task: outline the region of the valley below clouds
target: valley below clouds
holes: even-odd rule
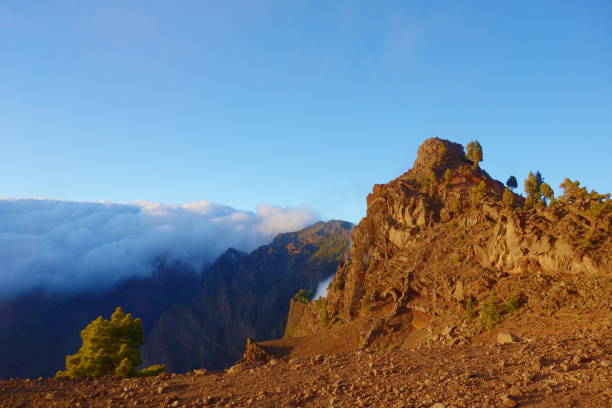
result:
[[[162,259],[186,263],[199,271],[229,247],[248,252],[271,241],[277,233],[299,230],[319,219],[316,211],[307,207],[290,208],[261,204],[253,211],[243,211],[209,201],[201,201],[178,205],[163,204],[141,201],[132,203],[78,202],[47,199],[0,199],[0,299],[9,299],[34,289],[39,289],[58,294],[73,294],[84,290],[108,288],[129,278],[149,276],[157,259]]]

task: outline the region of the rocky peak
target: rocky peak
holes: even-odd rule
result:
[[[431,138],[425,140],[418,149],[417,157],[409,173],[411,176],[426,176],[430,169],[435,171],[438,176],[441,176],[447,168],[455,169],[464,164],[469,163],[466,158],[464,150],[462,145],[446,140],[438,138]]]
[[[609,232],[610,214],[595,224],[587,212],[564,202],[558,202],[549,208],[524,208],[522,197],[516,195],[513,206],[502,202],[503,185],[466,159],[462,145],[445,140],[435,138],[426,140],[421,146],[413,168],[389,183],[375,186],[367,198],[367,214],[353,231],[350,258],[340,266],[324,301],[313,302],[306,307],[295,307],[291,335],[317,332],[320,328],[384,316],[380,322],[364,331],[363,344],[367,347],[375,337],[393,330],[389,323],[398,316],[415,328],[431,327],[430,321],[436,316],[447,314],[460,318],[467,298],[482,306],[493,295],[503,299],[520,295],[534,312],[547,314],[562,308],[583,307],[593,311],[603,306],[601,299],[606,297],[586,290],[579,293],[583,298],[576,302],[578,281],[589,285],[589,276],[606,277],[612,272],[612,240]],[[566,276],[571,276],[571,283],[556,284]],[[449,177],[444,175],[447,169],[453,169]]]

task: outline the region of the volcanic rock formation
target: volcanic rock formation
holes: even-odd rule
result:
[[[408,343],[425,326],[431,334],[444,319],[431,319],[443,315],[450,320],[461,321],[468,298],[477,315],[489,300],[493,305],[508,299],[545,315],[564,310],[600,310],[610,306],[609,292],[591,289],[593,285],[604,285],[612,270],[611,216],[609,211],[604,213],[597,222],[575,205],[558,201],[549,207],[523,208],[523,197],[515,195],[513,207],[502,201],[503,185],[466,159],[461,145],[437,138],[426,140],[420,148],[412,169],[387,184],[375,186],[367,198],[367,215],[353,231],[351,256],[339,269],[328,291],[328,298],[305,306],[292,304],[286,338],[317,332],[361,318],[371,321],[362,329],[361,347],[367,347],[375,339],[402,329],[405,335],[394,340]],[[595,246],[588,237],[597,237]]]

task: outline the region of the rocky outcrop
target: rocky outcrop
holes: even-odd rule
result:
[[[420,148],[412,169],[387,184],[375,186],[367,198],[367,215],[353,231],[350,259],[340,266],[328,292],[325,306],[330,324],[346,322],[379,312],[387,325],[399,315],[414,315],[416,311],[428,316],[436,316],[445,313],[463,314],[464,302],[468,297],[481,304],[493,295],[503,299],[515,293],[534,310],[549,312],[566,306],[576,307],[576,303],[594,310],[605,305],[606,296],[595,295],[582,286],[571,283],[557,285],[558,280],[570,276],[575,281],[591,276],[609,276],[612,272],[612,245],[609,231],[611,217],[609,211],[596,223],[583,211],[572,205],[559,202],[548,208],[525,209],[522,196],[515,195],[513,208],[502,202],[503,185],[467,160],[462,147],[458,144],[436,138],[426,140]],[[312,328],[312,316],[317,315],[317,307],[310,305],[301,314],[302,323],[293,325],[293,333],[310,333],[327,328],[329,323]],[[586,239],[590,236],[598,236],[596,244]],[[576,302],[573,294],[584,297],[581,302]]]

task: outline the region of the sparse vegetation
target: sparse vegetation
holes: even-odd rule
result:
[[[512,294],[506,300],[504,304],[501,304],[495,295],[491,295],[488,299],[486,303],[483,304],[479,311],[479,316],[486,328],[491,329],[497,326],[500,322],[505,314],[514,313],[518,311],[522,305],[522,303],[519,296]],[[466,320],[472,320],[475,316],[475,311],[474,309],[475,303],[472,297],[469,297],[465,304],[466,312]]]
[[[328,327],[330,322],[329,313],[327,307],[326,299],[322,298],[318,298],[320,299],[315,300],[315,304],[319,310],[319,313],[322,321],[325,327]]]
[[[505,307],[504,313],[513,313],[519,310],[521,303],[519,297],[513,294],[506,300]]]
[[[560,187],[563,191],[563,193],[559,199],[562,202],[568,204],[580,204],[583,202],[588,200],[588,193],[586,187],[581,187],[579,180],[573,181],[568,178],[565,178],[563,182],[560,185]]]
[[[469,296],[466,301],[465,306],[465,316],[467,320],[471,320],[475,319],[476,315],[474,307],[474,298],[471,296]]]
[[[470,141],[466,146],[466,158],[470,160],[473,164],[473,168],[477,168],[482,160],[483,162],[483,153],[482,148],[479,142],[476,140],[474,141]]]
[[[481,204],[486,195],[487,190],[486,183],[482,180],[479,184],[472,187],[471,194],[472,203],[475,207]]]
[[[338,270],[332,282],[332,288],[335,290],[343,290],[345,286],[347,273],[349,274],[352,264],[350,257]]]
[[[316,252],[313,254],[311,259],[322,263],[329,262],[336,262],[340,260],[342,256],[346,253],[350,244],[347,240],[341,237],[337,236],[330,236],[323,241]]]
[[[136,372],[136,376],[141,377],[155,376],[163,372],[165,372],[166,368],[165,365],[161,365],[157,364],[159,365],[152,365]]]
[[[588,192],[586,187],[581,187],[579,181],[572,181],[567,178],[559,185],[563,189],[563,193],[559,198],[560,201],[566,204],[576,204],[582,209],[586,209],[587,213],[593,217],[600,218],[603,214],[612,210],[612,202],[610,193],[605,194],[601,194],[594,190]]]
[[[293,297],[294,300],[302,303],[305,304],[309,303],[311,301],[314,294],[311,290],[305,289],[300,289]]]
[[[487,301],[482,307],[479,314],[480,318],[488,329],[492,329],[500,322],[502,314],[501,308],[499,302],[495,296],[491,296]]]
[[[554,196],[554,192],[550,185],[546,183],[542,183],[540,187],[540,191],[542,195],[542,199],[544,200],[544,204],[547,205],[549,203],[554,203],[555,198]]]
[[[548,184],[544,183],[544,179],[542,175],[538,170],[536,173],[530,172],[524,182],[524,189],[527,196],[525,203],[525,208],[531,208],[537,206],[546,206],[546,199],[554,200],[554,193],[552,189]]]
[[[91,377],[99,377],[107,375],[134,376],[141,376],[156,375],[165,370],[164,366],[159,365],[153,366],[137,371],[136,367],[143,363],[138,347],[144,342],[144,335],[141,320],[123,312],[118,306],[109,321],[99,317],[90,323],[81,333],[82,345],[77,354],[66,356],[66,370],[56,372],[56,377],[80,378]]]

